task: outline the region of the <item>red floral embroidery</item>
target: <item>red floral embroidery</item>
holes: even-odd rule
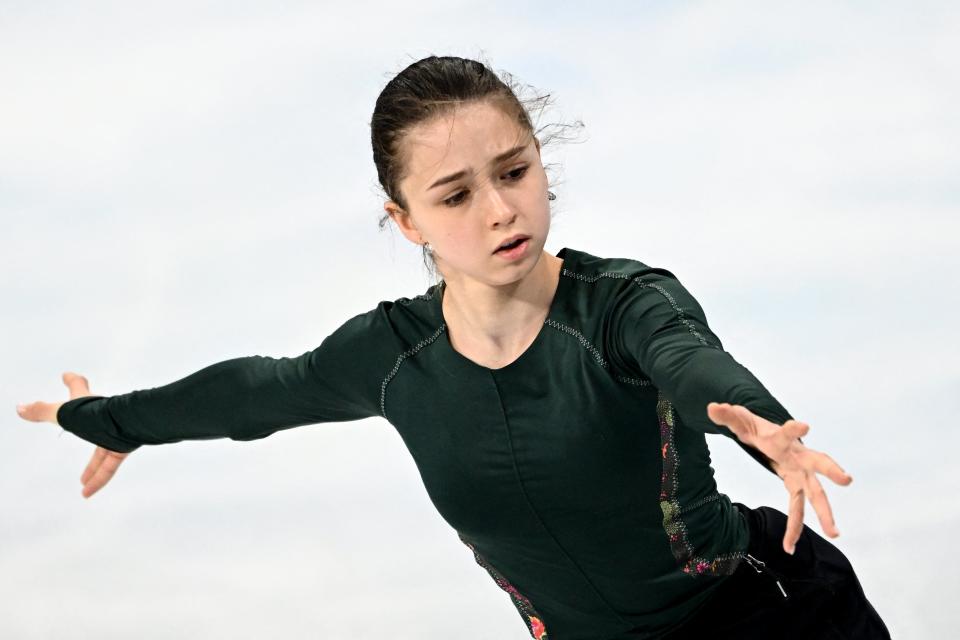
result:
[[[513,602],[518,611],[524,618],[532,637],[536,640],[548,640],[547,632],[539,614],[528,599],[522,594],[478,552],[475,546],[460,535],[461,541],[473,552],[476,562],[487,570],[490,575],[501,588],[510,595]]]
[[[530,623],[533,636],[536,640],[546,640],[546,631],[544,626],[541,620],[534,616],[530,616]]]
[[[687,534],[687,528],[682,516],[683,509],[677,499],[678,489],[677,467],[678,461],[674,438],[675,416],[673,406],[662,393],[658,391],[657,411],[661,438],[661,450],[663,457],[661,480],[660,505],[663,513],[663,525],[672,552],[684,573],[692,576],[730,574],[736,569],[743,554],[739,552],[713,558],[704,558],[696,554]]]

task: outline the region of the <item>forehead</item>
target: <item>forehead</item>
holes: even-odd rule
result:
[[[497,155],[518,144],[529,142],[529,136],[503,109],[488,103],[474,103],[458,106],[451,112],[413,128],[405,138],[408,179],[418,187],[429,183],[433,178],[463,169],[479,171]]]

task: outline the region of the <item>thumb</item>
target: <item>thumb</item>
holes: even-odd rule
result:
[[[86,377],[74,372],[64,372],[62,375],[62,381],[67,387],[69,391],[71,399],[92,395],[89,388],[89,383]]]
[[[741,405],[725,403],[710,402],[707,407],[708,415],[713,422],[726,428],[738,441],[754,447],[758,437],[758,417],[747,408]]]
[[[740,431],[742,416],[740,416],[734,406],[727,403],[710,402],[707,406],[707,412],[708,416],[715,424],[728,427],[732,431],[736,433]]]

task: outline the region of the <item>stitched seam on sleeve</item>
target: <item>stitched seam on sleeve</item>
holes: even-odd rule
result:
[[[437,339],[444,331],[446,327],[445,322],[435,331],[433,335],[420,341],[413,347],[405,351],[398,356],[392,370],[386,375],[381,384],[380,405],[381,415],[385,418],[387,418],[385,411],[385,394],[387,386],[399,370],[401,365],[405,359],[414,355],[424,347]]]
[[[684,507],[678,501],[679,486],[678,475],[680,460],[676,447],[674,433],[676,420],[675,409],[662,392],[658,392],[657,411],[658,421],[660,426],[662,466],[660,504],[663,515],[663,527],[673,554],[683,572],[691,576],[731,574],[735,571],[744,554],[738,551],[719,555],[711,558],[698,555],[690,540],[686,523],[682,516],[686,512],[708,502],[719,498],[719,494],[702,499]]]
[[[635,278],[617,271],[610,271],[602,272],[594,276],[588,276],[565,268],[561,270],[561,275],[585,282],[592,285],[602,278],[618,279],[640,281],[639,277]],[[589,348],[602,367],[609,370],[608,363],[600,354],[598,350],[594,347],[578,332],[569,327],[564,330],[572,335],[576,335],[584,346],[590,345]],[[631,377],[618,374],[612,375],[618,381],[641,387],[653,386],[652,380],[645,377]],[[643,287],[646,283],[641,284]]]
[[[701,344],[708,346],[715,346],[709,344],[696,329],[690,321],[686,317],[682,309],[676,302],[672,295],[659,285],[643,281],[640,277],[636,277],[632,281],[642,287],[649,287],[656,290],[667,299],[669,303],[677,315],[679,321],[686,326],[690,333],[696,337]]]
[[[720,348],[715,345],[710,344],[696,329],[687,317],[672,295],[661,286],[655,283],[645,281],[642,276],[632,276],[614,271],[602,272],[594,276],[588,276],[563,268],[562,274],[572,278],[592,284],[603,278],[630,280],[639,286],[652,288],[662,295],[668,302],[676,314],[678,319],[701,344],[715,348]]]
[[[609,362],[603,356],[599,350],[579,331],[569,326],[554,320],[547,318],[545,324],[570,335],[578,339],[579,343],[588,351],[592,354],[595,361],[604,369],[609,370]],[[617,380],[638,386],[648,386],[652,385],[652,381],[645,378],[636,378],[613,374]]]

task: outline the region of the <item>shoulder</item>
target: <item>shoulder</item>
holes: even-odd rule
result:
[[[576,288],[577,293],[589,299],[591,304],[596,304],[606,299],[614,298],[630,293],[637,294],[645,287],[658,285],[668,281],[679,282],[673,272],[663,267],[652,266],[635,258],[617,257],[602,257],[578,250],[567,248],[563,250],[565,261],[561,275],[579,283]]]
[[[651,333],[676,323],[690,327],[707,324],[706,315],[701,305],[672,271],[664,267],[652,266],[635,258],[600,257],[581,251],[568,250],[569,266],[565,265],[564,275],[576,281],[571,297],[573,311],[580,317],[590,318],[601,326],[605,340],[624,331]]]
[[[327,338],[349,348],[359,348],[397,356],[440,330],[441,320],[438,316],[433,296],[437,294],[437,286],[433,285],[425,293],[410,297],[400,297],[393,300],[381,300],[374,307],[349,317]]]
[[[308,355],[308,361],[320,383],[319,388],[326,389],[330,397],[338,398],[337,403],[351,402],[369,415],[384,415],[384,387],[405,358],[430,342],[440,334],[432,318],[432,290],[412,298],[403,297],[393,300],[382,300],[373,307],[348,317]]]

